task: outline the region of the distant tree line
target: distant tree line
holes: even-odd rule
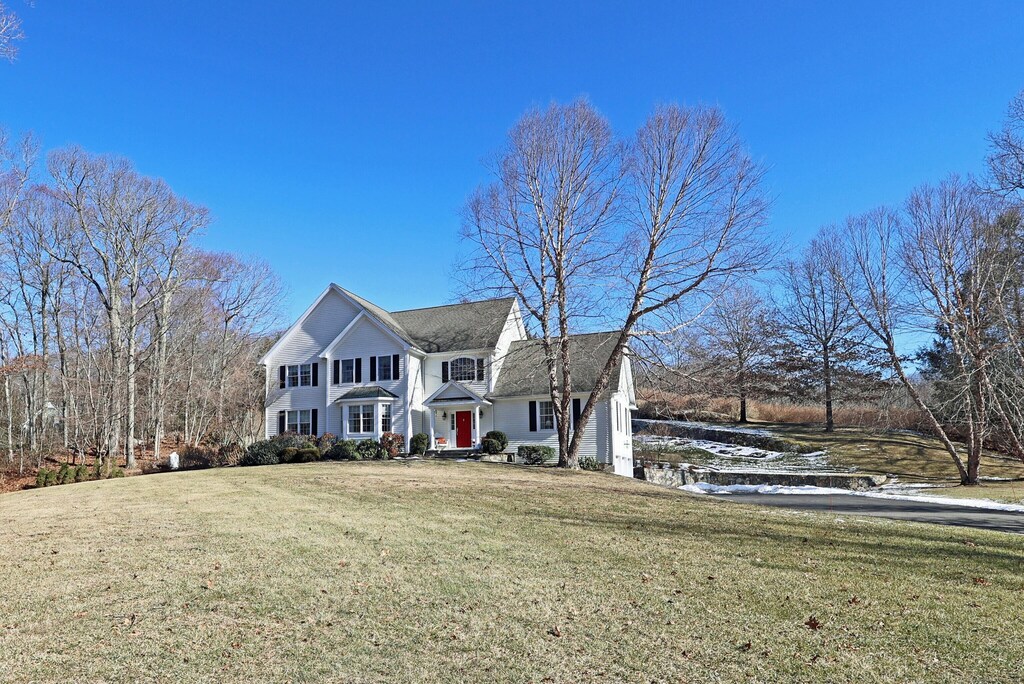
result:
[[[218,446],[249,442],[263,431],[263,380],[256,361],[269,343],[268,332],[277,324],[280,281],[262,261],[199,249],[196,240],[211,222],[208,211],[173,192],[163,181],[139,174],[126,159],[95,155],[75,147],[52,151],[43,161],[38,145],[29,136],[16,143],[0,132],[0,443],[7,466],[40,460],[46,455],[67,454],[73,459],[94,458],[135,468],[137,455],[146,452],[160,459],[164,440]]]
[[[705,393],[735,397],[739,405],[739,420],[746,421],[748,397],[820,401],[825,431],[834,430],[834,402],[873,402],[881,413],[893,407],[914,409],[922,428],[940,438],[965,485],[979,482],[982,451],[991,447],[1024,461],[1024,117],[1024,91],[1011,104],[1004,128],[990,136],[989,172],[984,178],[949,177],[938,184],[917,187],[900,207],[880,207],[822,228],[799,257],[776,266],[777,275],[756,287],[756,281],[733,282],[723,289],[695,324],[658,339],[653,348],[650,387],[684,396]]]

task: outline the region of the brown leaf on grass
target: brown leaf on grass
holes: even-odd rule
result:
[[[848,601],[848,605],[852,606],[861,603],[861,600],[856,596],[852,596]]]
[[[752,646],[752,644],[750,640],[739,646],[739,650],[742,651],[746,652],[751,650]]]
[[[982,577],[974,577],[973,580],[974,584],[982,586],[987,586],[991,584],[986,578]]]
[[[555,637],[561,637],[562,635],[560,628],[556,625],[548,630],[548,634]]]
[[[821,629],[823,625],[816,617],[812,615],[806,620],[804,624],[810,629],[815,631]]]

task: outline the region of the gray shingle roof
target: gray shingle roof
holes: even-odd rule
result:
[[[397,395],[379,386],[364,386],[352,388],[342,395],[335,401],[353,399],[398,399]]]
[[[495,397],[536,396],[549,394],[549,385],[541,340],[524,340],[512,343],[501,367],[495,388],[488,396]],[[608,360],[620,332],[601,332],[570,336],[570,351],[573,392],[589,392],[594,388],[600,371]],[[617,366],[609,379],[608,391],[617,391],[619,383],[619,366]]]
[[[394,312],[389,314],[416,346],[429,353],[491,348],[495,346],[515,298],[503,298]]]
[[[398,321],[396,321],[392,314],[373,303],[343,288],[339,288],[382,322],[386,326],[401,338],[406,341],[415,344],[415,340],[411,338],[408,333]]]

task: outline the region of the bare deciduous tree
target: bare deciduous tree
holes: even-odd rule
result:
[[[578,452],[586,425],[634,335],[654,335],[674,328],[732,278],[763,268],[771,253],[759,235],[767,205],[760,188],[762,171],[745,153],[735,131],[716,108],[667,106],[658,108],[630,141],[616,142],[605,119],[585,101],[528,113],[513,127],[508,144],[494,166],[494,182],[478,190],[467,206],[464,235],[477,249],[471,268],[474,279],[495,291],[517,295],[541,334],[558,429],[560,466],[578,468]],[[614,323],[619,335],[576,422],[569,421],[572,363],[567,336],[597,317]]]
[[[18,53],[18,42],[24,39],[24,35],[20,18],[8,7],[0,1],[0,58],[13,62]]]
[[[751,391],[756,388],[771,362],[771,353],[778,333],[771,308],[751,286],[732,286],[711,307],[708,313],[699,323],[704,339],[704,348],[710,352],[711,360],[706,365],[710,372],[727,393],[733,394],[739,400],[739,422],[747,423],[747,402]]]
[[[820,380],[825,410],[825,432],[834,432],[834,388],[836,364],[858,346],[861,338],[857,318],[841,287],[827,267],[826,244],[819,238],[812,241],[798,260],[787,261],[783,270],[783,301],[780,307],[781,319],[795,350],[814,358],[820,369]]]
[[[988,162],[995,186],[1000,190],[1007,193],[1024,193],[1024,89],[1010,103],[1006,119],[1001,130],[989,135],[991,151]]]

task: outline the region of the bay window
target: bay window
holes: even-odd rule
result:
[[[392,428],[392,406],[389,404],[381,404],[381,432],[384,433],[391,432]]]
[[[348,408],[349,414],[349,423],[348,425],[350,433],[364,434],[373,433],[374,406],[370,404],[368,405],[353,405]]]

